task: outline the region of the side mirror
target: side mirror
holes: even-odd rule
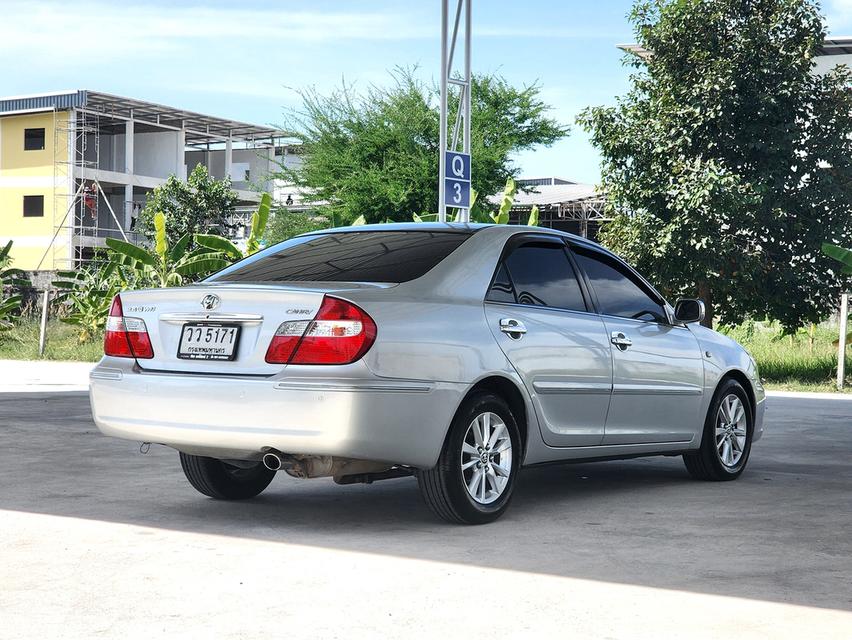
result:
[[[675,318],[682,323],[692,323],[701,322],[705,316],[705,306],[703,301],[699,299],[679,299],[676,303],[674,309]]]

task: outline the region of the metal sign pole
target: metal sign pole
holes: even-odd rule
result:
[[[469,221],[470,196],[471,189],[470,158],[471,82],[471,58],[472,0],[457,0],[452,36],[449,37],[449,0],[442,0],[441,89],[440,122],[439,195],[438,221],[447,222],[447,207],[455,209],[459,212],[458,220],[465,222]],[[463,78],[452,77],[452,68],[463,7],[465,11],[465,53]],[[449,89],[451,85],[459,87],[459,100],[451,141],[448,147],[448,113]],[[457,151],[460,129],[462,134],[462,152]],[[451,175],[447,176],[449,164]]]
[[[439,189],[438,222],[446,222],[445,189],[446,166],[447,127],[448,75],[447,71],[448,59],[448,0],[441,0],[442,4],[441,45],[441,57],[440,112]]]
[[[846,346],[847,324],[849,304],[849,293],[842,293],[841,298],[839,325],[838,359],[837,380],[837,389],[843,390],[845,379],[845,358]]]

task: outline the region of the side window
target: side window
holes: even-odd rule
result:
[[[617,261],[602,253],[581,247],[574,247],[573,251],[581,268],[585,271],[595,292],[603,314],[654,322],[668,322],[663,306],[658,303],[632,273]]]
[[[519,246],[510,253],[498,270],[494,283],[487,297],[489,301],[510,302],[535,306],[545,306],[569,310],[586,311],[586,305],[575,273],[565,250],[561,245],[546,243],[532,243]]]
[[[515,303],[516,299],[513,286],[508,274],[505,264],[501,264],[498,270],[493,283],[486,299],[495,302],[500,302]]]
[[[24,130],[24,150],[45,150],[45,128],[28,128]]]

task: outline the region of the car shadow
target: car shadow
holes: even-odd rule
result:
[[[405,478],[364,485],[338,486],[328,479],[298,480],[279,474],[264,494],[246,502],[221,502],[198,495],[186,482],[174,451],[158,445],[142,456],[138,444],[103,437],[93,425],[87,398],[76,393],[0,394],[0,509],[421,559],[476,565],[570,577],[852,610],[847,581],[852,574],[852,544],[845,533],[850,524],[852,430],[848,429],[850,404],[821,411],[822,432],[801,443],[793,461],[789,447],[801,428],[791,404],[780,407],[766,438],[757,444],[747,473],[738,482],[706,483],[691,480],[678,458],[657,457],[631,460],[528,468],[521,473],[510,511],[498,521],[484,527],[453,526],[437,521],[421,502],[415,479]]]

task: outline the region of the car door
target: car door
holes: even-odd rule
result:
[[[541,424],[543,441],[552,446],[587,446],[601,444],[612,385],[611,357],[608,338],[601,318],[592,312],[565,245],[559,237],[542,235],[515,237],[507,246],[486,298],[485,310],[488,323],[495,338],[526,386]]]
[[[602,444],[630,444],[691,441],[703,422],[700,412],[704,383],[703,363],[699,343],[687,327],[670,322],[663,300],[641,277],[617,258],[587,245],[572,244],[572,252],[586,279],[610,338],[613,368],[613,390]]]

